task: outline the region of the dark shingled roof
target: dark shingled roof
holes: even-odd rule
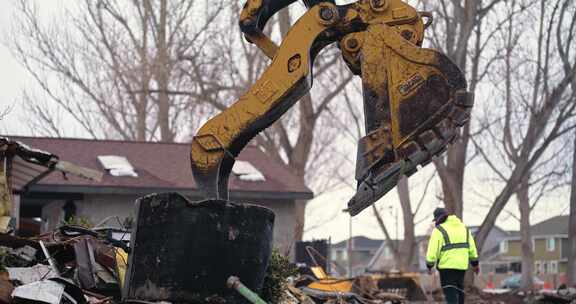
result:
[[[191,173],[189,156],[190,144],[107,140],[97,140],[62,138],[29,137],[9,136],[9,138],[23,143],[33,148],[44,150],[54,154],[65,160],[84,167],[105,171],[96,156],[103,155],[125,156],[138,173],[138,177],[116,177],[106,173],[100,183],[73,176],[64,177],[59,171],[51,173],[29,189],[35,191],[66,192],[73,188],[94,191],[118,193],[128,193],[132,191],[147,193],[159,191],[179,191],[197,195],[197,187]],[[284,165],[274,161],[255,146],[247,146],[237,159],[249,162],[265,176],[265,181],[243,181],[231,174],[230,183],[231,196],[254,197],[269,197],[291,199],[310,199],[314,194]],[[16,159],[13,174],[13,186],[17,191],[33,177],[47,169]]]
[[[378,239],[372,239],[362,236],[354,236],[353,239],[352,237],[353,241],[354,248],[369,248],[378,249],[381,245],[383,241],[384,240]],[[346,248],[348,240],[344,240],[340,242],[333,245],[331,246],[334,248]]]
[[[531,230],[532,237],[540,237],[554,235],[567,235],[568,233],[569,216],[565,215],[566,216],[556,216],[543,221],[532,225]],[[509,231],[510,236],[515,237],[520,237],[520,231]]]

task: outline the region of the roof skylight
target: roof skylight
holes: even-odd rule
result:
[[[105,155],[103,156],[99,156],[97,157],[100,162],[105,169],[113,176],[124,176],[139,177],[135,170],[126,157],[122,156],[110,155]]]
[[[260,181],[264,181],[266,180],[263,174],[250,163],[246,161],[237,160],[234,164],[232,171],[240,180],[247,181],[255,182]]]

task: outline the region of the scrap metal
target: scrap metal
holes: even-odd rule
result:
[[[55,170],[60,172],[67,173],[91,180],[102,181],[103,173],[95,170],[79,166],[66,161],[60,160],[58,156],[45,151],[31,148],[20,142],[11,140],[5,137],[0,137],[0,232],[5,233],[11,231],[14,221],[12,218],[13,202],[12,197],[11,174],[11,169],[13,165],[13,160],[16,156],[27,162],[42,166],[48,169],[32,179],[25,187],[37,182]]]

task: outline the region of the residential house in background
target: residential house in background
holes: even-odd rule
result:
[[[90,181],[73,176],[64,176],[60,173],[47,171],[46,168],[27,163],[20,159],[15,158],[13,170],[13,188],[18,208],[20,223],[29,227],[36,224],[41,232],[49,231],[65,221],[74,218],[79,218],[94,225],[111,216],[115,219],[107,225],[119,225],[134,214],[134,203],[136,199],[147,194],[163,192],[178,192],[193,200],[202,200],[191,173],[189,157],[190,144],[103,140],[29,137],[9,137],[32,147],[48,151],[81,166],[103,171],[105,175],[101,182]],[[297,204],[302,204],[313,197],[312,192],[282,164],[273,160],[255,146],[248,146],[241,153],[230,177],[230,197],[233,201],[248,202],[268,207],[276,214],[274,230],[274,246],[284,252],[293,247],[296,221]],[[41,180],[33,177],[38,175],[42,176]]]
[[[339,242],[332,245],[330,250],[332,266],[331,269],[334,275],[347,276],[354,276],[359,275],[365,272],[370,262],[375,254],[381,246],[383,240],[377,239],[372,239],[362,236],[355,236],[350,239]],[[352,273],[349,273],[349,265],[352,269]],[[349,253],[349,241],[351,241],[350,245],[351,247]]]
[[[398,270],[397,264],[391,247],[388,241],[384,240],[367,267],[367,271],[375,273],[382,272],[393,272]],[[425,259],[428,241],[428,236],[416,236],[416,251],[413,257],[411,267],[408,271],[422,271],[426,270]],[[391,240],[393,246],[399,246],[401,240]]]
[[[484,249],[480,255],[480,259],[482,264],[482,268],[489,272],[494,266],[492,259],[499,251],[499,245],[501,241],[509,237],[511,235],[506,231],[497,226],[495,226],[489,233]],[[385,240],[375,254],[368,266],[368,271],[373,272],[388,272],[397,270],[396,262],[393,254],[387,242]],[[411,271],[423,272],[427,270],[425,261],[427,250],[429,236],[417,236],[416,239],[417,249],[412,261]],[[468,228],[473,235],[477,233],[479,226],[472,226]],[[396,246],[399,241],[393,240]]]
[[[511,237],[511,233],[495,225],[489,233],[486,240],[481,253],[479,254],[480,264],[480,268],[482,273],[489,273],[496,272],[496,269],[501,268],[502,263],[500,260],[500,246],[501,242]],[[471,226],[469,228],[472,235],[476,236],[480,227],[478,226]]]
[[[566,272],[567,266],[567,260],[569,252],[568,241],[568,216],[556,216],[531,226],[532,242],[534,252],[535,272],[538,274],[554,274]],[[521,258],[522,260],[521,237],[519,231],[512,231],[508,237],[499,244],[499,252],[497,258],[500,264],[495,268],[495,272],[521,272]]]

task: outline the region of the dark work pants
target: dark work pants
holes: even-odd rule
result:
[[[446,302],[446,303],[451,304],[464,304],[464,279],[466,271],[462,270],[448,269],[439,269],[441,285],[442,287]]]

